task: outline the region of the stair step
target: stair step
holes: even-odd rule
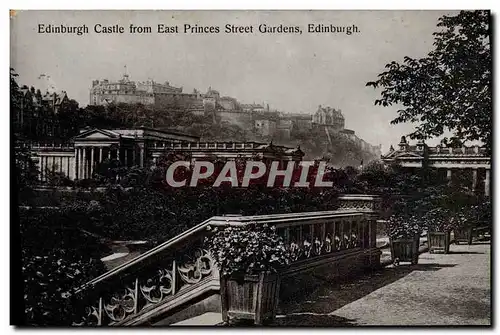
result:
[[[222,313],[209,312],[201,315],[172,324],[174,326],[214,326],[219,324],[222,323]]]

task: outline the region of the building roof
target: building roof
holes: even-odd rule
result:
[[[78,135],[73,138],[77,139],[78,138],[83,139],[94,133],[99,133],[107,137],[112,138],[133,138],[140,137],[142,138],[147,137],[152,138],[150,137],[156,138],[158,137],[163,138],[163,136],[159,136],[156,134],[167,135],[165,138],[168,138],[168,135],[176,136],[185,137],[184,141],[195,142],[200,141],[200,137],[167,130],[145,127],[137,127],[139,128],[127,129],[102,129],[94,128],[82,129]]]

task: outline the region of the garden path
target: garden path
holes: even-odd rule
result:
[[[296,301],[280,302],[277,318],[272,326],[308,326],[331,327],[388,325],[409,326],[442,325],[454,326],[461,325],[491,325],[491,283],[490,279],[491,267],[490,263],[491,249],[489,242],[476,242],[472,245],[451,245],[449,254],[431,254],[427,252],[420,255],[419,264],[414,266],[403,263],[397,267],[390,265],[382,269],[342,283],[323,283],[314,291]],[[206,326],[221,324],[221,313],[207,313],[201,316],[183,321],[178,325],[202,325]]]
[[[449,255],[424,253],[420,255],[419,264],[414,266],[402,264],[397,267],[391,265],[379,271],[365,275],[355,280],[335,285],[326,283],[299,302],[281,303],[275,325],[280,326],[312,326],[403,325],[491,325],[491,315],[490,246],[489,242],[476,242],[472,245],[451,245]]]

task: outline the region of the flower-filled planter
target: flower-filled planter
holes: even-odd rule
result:
[[[472,243],[473,237],[473,229],[470,225],[470,227],[464,227],[456,228],[453,230],[454,234],[454,240],[457,245],[461,243],[461,242],[466,243],[469,245],[473,244]]]
[[[481,221],[482,216],[489,211],[487,202],[482,202],[484,203],[467,205],[461,208],[460,212],[454,215],[454,219],[456,226],[454,229],[454,240],[457,245],[461,242],[465,242],[470,245],[472,244],[474,228],[477,228],[482,222]]]
[[[428,241],[429,251],[431,253],[442,253],[447,254],[449,253],[450,245],[450,231],[438,232],[434,231],[434,232],[429,231],[427,241]]]
[[[276,233],[275,228],[262,225],[252,224],[244,227],[228,227],[222,230],[214,229],[214,233],[207,241],[208,247],[220,271],[222,318],[227,323],[245,319],[253,320],[257,326],[273,320],[275,316],[279,296],[280,280],[278,269],[289,264],[290,257],[280,236]]]
[[[389,236],[391,256],[394,265],[399,265],[400,262],[409,262],[413,265],[418,264],[419,250],[419,239],[421,231],[417,221],[414,217],[396,215],[392,215],[387,222],[387,232]]]
[[[455,223],[454,217],[450,211],[441,207],[437,207],[432,209],[431,209],[424,215],[423,219],[426,223],[428,228],[428,237],[427,241],[430,254],[431,253],[443,253],[448,254],[450,247],[450,233],[456,225]]]

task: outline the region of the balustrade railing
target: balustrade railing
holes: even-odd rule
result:
[[[292,269],[295,264],[303,264],[318,258],[333,256],[339,253],[376,250],[376,223],[378,198],[371,196],[344,196],[340,198],[341,209],[332,211],[250,216],[221,216],[213,217],[164,243],[96,278],[80,288],[76,297],[83,297],[76,302],[75,309],[80,311],[74,325],[138,325],[165,314],[170,310],[208,292],[221,290],[218,271],[209,253],[203,246],[204,239],[210,232],[209,227],[245,226],[249,224],[272,225],[283,238],[292,255],[292,264],[288,267]]]
[[[232,142],[172,142],[168,141],[166,142],[153,142],[152,147],[154,149],[246,149],[252,149],[256,147],[259,143],[249,142],[242,142],[238,143]]]
[[[74,145],[71,143],[63,143],[49,142],[45,143],[35,142],[30,145],[31,149],[34,150],[48,150],[69,149],[74,149]]]
[[[435,147],[429,147],[428,149],[430,154],[451,155],[461,155],[482,156],[486,156],[487,154],[486,149],[483,147],[476,146],[462,147],[455,148],[449,147],[442,147],[439,146]]]
[[[190,150],[197,149],[255,149],[262,148],[268,145],[264,143],[250,142],[204,142],[176,142],[166,141],[164,142],[153,142],[151,146],[153,150],[154,149],[186,149]],[[274,146],[274,148],[284,150],[289,148],[282,146]]]

